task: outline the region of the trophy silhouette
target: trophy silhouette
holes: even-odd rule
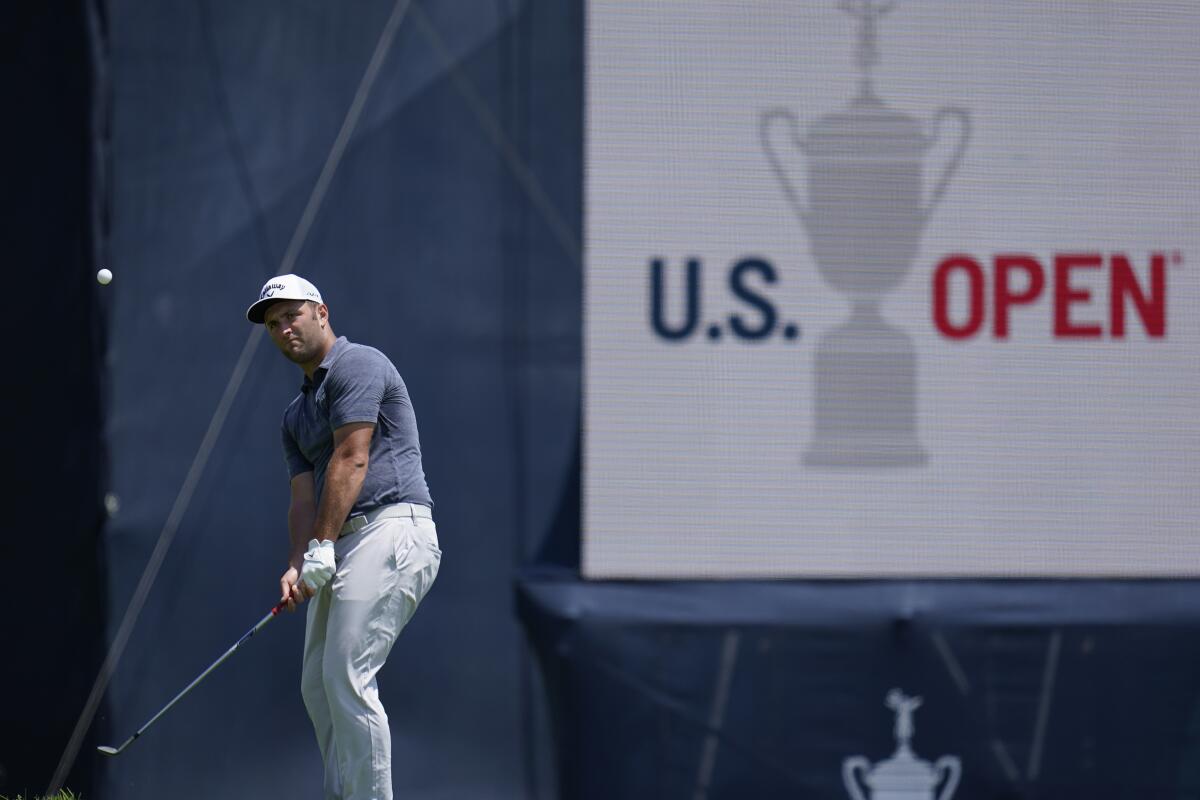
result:
[[[878,309],[884,295],[902,282],[916,256],[921,234],[963,156],[970,133],[970,118],[965,110],[946,106],[932,116],[932,133],[927,136],[919,119],[887,107],[875,94],[870,71],[879,61],[877,38],[878,19],[893,8],[894,1],[882,6],[870,0],[842,0],[839,7],[859,20],[857,63],[861,71],[859,93],[844,110],[818,118],[802,138],[797,117],[787,108],[772,109],[761,115],[760,135],[766,156],[788,200],[807,232],[813,256],[826,283],[849,297],[852,311],[847,322],[824,334],[818,345],[815,363],[814,435],[802,459],[808,465],[832,467],[892,467],[922,465],[928,460],[916,433],[916,353],[907,333],[886,323]],[[931,193],[923,200],[924,157],[946,119],[957,119],[959,138]],[[807,165],[808,203],[802,201],[770,137],[778,122],[787,122],[791,144],[804,154]]]
[[[943,756],[932,765],[914,754],[910,744],[914,731],[912,714],[922,703],[922,698],[906,696],[900,689],[891,689],[886,698],[886,703],[896,714],[895,734],[897,749],[891,757],[873,766],[864,756],[852,756],[843,761],[843,783],[852,800],[950,800],[961,778],[961,762],[956,756]],[[862,790],[864,784],[871,794],[865,795]],[[940,790],[935,796],[934,792],[940,785]]]

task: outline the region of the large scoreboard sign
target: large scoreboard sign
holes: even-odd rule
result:
[[[1167,576],[1200,574],[1200,38],[1200,3],[966,2],[925,0],[794,2],[592,0],[587,18],[584,573],[589,577]]]

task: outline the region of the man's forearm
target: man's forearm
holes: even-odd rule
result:
[[[321,540],[327,539],[336,540],[344,523],[360,492],[366,474],[367,462],[366,457],[339,457],[335,454],[328,467],[317,511],[315,524],[312,529],[312,537]]]
[[[307,548],[307,542],[312,533],[316,518],[316,510],[310,502],[302,505],[295,503],[289,508],[288,517],[288,522],[290,546],[288,561],[289,566],[299,569],[303,555]]]

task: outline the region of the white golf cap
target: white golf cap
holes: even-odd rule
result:
[[[250,322],[260,324],[264,322],[265,311],[272,303],[282,300],[302,300],[323,303],[322,297],[316,287],[306,279],[293,274],[285,274],[269,279],[263,286],[257,300],[247,309],[246,316]]]

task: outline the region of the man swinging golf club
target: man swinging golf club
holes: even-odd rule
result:
[[[292,485],[288,521],[291,545],[287,569],[281,579],[281,601],[290,611],[309,598],[302,672],[302,697],[313,724],[324,763],[325,800],[391,800],[390,726],[377,692],[376,676],[396,638],[436,579],[441,557],[421,457],[415,416],[405,384],[389,359],[377,350],[334,335],[327,308],[314,284],[292,273],[270,279],[245,314],[252,323],[263,324],[276,346],[305,372],[301,392],[283,412],[282,445]]]

